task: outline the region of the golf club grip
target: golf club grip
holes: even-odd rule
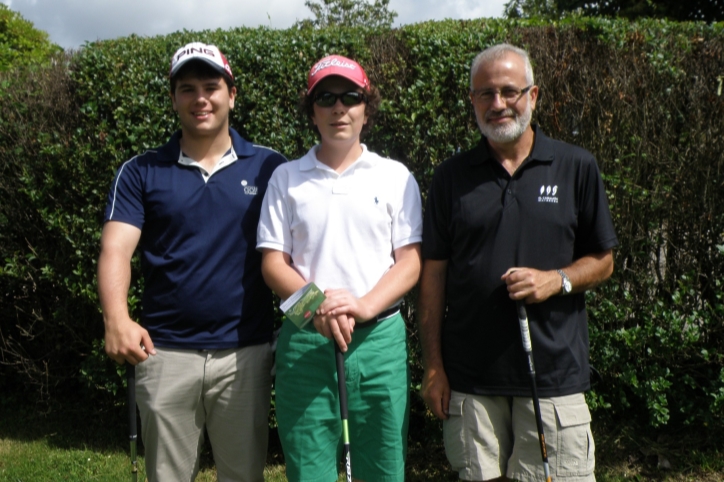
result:
[[[529,325],[525,303],[521,300],[516,301],[516,305],[522,341],[524,350],[528,354],[532,354],[532,345],[530,333]]]
[[[344,363],[344,355],[336,342],[335,343],[335,353],[339,395],[340,407],[340,415],[343,420],[348,420],[347,398],[346,381]]]

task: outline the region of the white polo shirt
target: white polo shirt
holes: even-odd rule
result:
[[[291,257],[293,266],[306,281],[313,281],[321,290],[343,288],[357,297],[367,294],[394,263],[393,250],[410,244],[422,242],[422,214],[419,188],[413,176],[403,164],[377,155],[362,145],[363,153],[350,167],[340,174],[318,160],[315,146],[302,158],[279,166],[272,175],[263,203],[257,235],[257,249],[267,248],[288,253]]]

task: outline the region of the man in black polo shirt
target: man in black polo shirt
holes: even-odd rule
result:
[[[475,148],[451,158],[437,168],[428,197],[423,229],[423,265],[418,311],[425,369],[422,394],[433,413],[444,421],[444,435],[447,458],[463,480],[543,480],[543,474],[528,375],[514,302],[523,299],[527,306],[551,471],[556,480],[594,480],[594,445],[590,430],[590,414],[582,393],[589,388],[589,344],[584,292],[607,279],[613,271],[612,249],[617,242],[601,178],[594,157],[584,149],[548,138],[530,122],[538,94],[527,52],[504,43],[481,52],[472,63],[470,97],[483,138]]]

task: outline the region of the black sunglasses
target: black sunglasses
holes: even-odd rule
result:
[[[364,93],[354,91],[344,92],[346,93],[336,94],[329,92],[319,92],[314,98],[314,103],[321,107],[331,107],[336,104],[336,103],[339,98],[344,106],[354,106],[367,101],[366,97]]]

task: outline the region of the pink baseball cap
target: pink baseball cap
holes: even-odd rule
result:
[[[178,49],[172,57],[169,76],[172,78],[184,64],[191,60],[200,60],[205,62],[213,67],[222,74],[227,74],[232,80],[234,79],[231,68],[226,58],[216,46],[212,45],[208,45],[198,42],[194,42],[186,45]]]
[[[311,69],[308,76],[308,87],[307,94],[310,94],[317,84],[322,80],[330,76],[339,76],[349,80],[361,88],[366,89],[370,86],[370,82],[363,68],[356,62],[348,58],[337,55],[332,55],[319,60]]]

